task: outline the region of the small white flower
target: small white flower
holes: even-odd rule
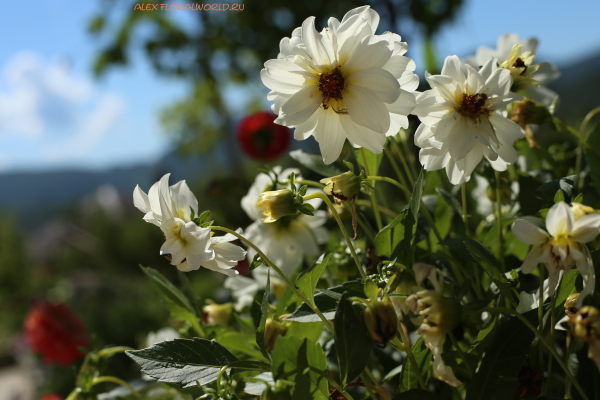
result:
[[[528,221],[520,219],[513,223],[513,232],[518,239],[525,243],[537,245],[527,256],[522,265],[522,273],[531,273],[538,263],[544,263],[549,271],[549,296],[553,295],[560,276],[560,272],[568,273],[575,263],[581,274],[588,277],[588,285],[593,276],[589,271],[593,268],[590,252],[585,244],[595,239],[600,232],[600,214],[589,214],[575,220],[572,210],[565,202],[561,201],[550,208],[546,217],[546,231]]]
[[[415,134],[415,144],[421,148],[419,156],[421,164],[429,171],[445,168],[449,179],[455,185],[469,181],[472,172],[484,156],[489,160],[493,168],[500,171],[506,170],[508,164],[514,163],[517,159],[517,153],[513,146],[516,140],[525,136],[518,125],[503,116],[502,111],[507,104],[523,97],[510,92],[512,80],[508,70],[498,68],[491,59],[479,71],[468,65],[464,68],[457,56],[448,56],[445,61],[441,75],[428,75],[427,79],[433,89],[421,93],[417,98],[417,106],[414,112],[422,122]]]
[[[139,210],[145,213],[144,220],[160,227],[167,241],[162,245],[160,255],[170,254],[171,264],[176,266],[180,270],[185,272],[198,269],[202,266],[208,269],[230,276],[236,275],[237,271],[230,269],[246,256],[246,252],[238,246],[229,243],[237,238],[230,234],[220,237],[212,237],[213,233],[210,229],[197,226],[191,219],[191,212],[198,216],[198,201],[183,180],[169,187],[168,181],[171,174],[166,174],[151,187],[148,194],[142,191],[138,185],[133,192],[134,204]]]
[[[525,90],[531,98],[547,106],[549,106],[557,95],[555,92],[545,87],[559,77],[560,73],[555,65],[545,62],[535,65],[530,65],[535,57],[538,44],[538,40],[534,38],[530,38],[523,40],[516,34],[508,33],[498,37],[497,48],[493,49],[486,47],[479,47],[475,55],[470,57],[466,58],[465,62],[477,68],[487,63],[492,58],[496,59],[498,64],[503,68],[509,69],[513,77],[515,86],[512,90]],[[515,46],[522,46],[516,49]]]
[[[319,144],[324,162],[328,165],[338,159],[346,138],[356,147],[364,147],[377,154],[381,153],[387,136],[396,134],[401,127],[408,127],[407,116],[415,107],[415,98],[412,92],[418,87],[418,77],[413,73],[416,63],[403,55],[407,50],[407,46],[396,33],[375,34],[379,21],[379,15],[367,5],[349,11],[340,22],[334,18],[328,19],[328,26],[320,34],[315,28],[315,17],[306,18],[301,27],[295,29],[291,38],[282,39],[278,58],[266,62],[261,74],[262,81],[271,91],[267,98],[274,101],[272,108],[278,116],[275,122],[282,125],[295,128],[294,136],[298,140],[303,140],[313,135]]]
[[[246,196],[242,198],[241,205],[251,219],[256,220],[245,231],[246,237],[265,253],[284,273],[289,276],[301,262],[304,255],[319,255],[319,244],[327,242],[328,238],[327,230],[321,226],[327,221],[327,212],[318,210],[314,212],[314,217],[298,213],[294,216],[287,216],[268,224],[261,221],[263,217],[256,205],[259,194],[265,191],[271,190],[272,180],[268,175],[261,173],[256,178],[254,183]],[[294,172],[300,181],[299,171],[294,169],[281,170],[281,167],[276,167],[272,170],[283,180],[287,179],[290,173]],[[315,209],[319,207],[322,202],[319,198],[307,201],[315,207]],[[251,261],[256,253],[251,247],[248,251],[248,257]]]

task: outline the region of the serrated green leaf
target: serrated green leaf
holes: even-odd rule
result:
[[[320,400],[329,400],[329,385],[327,379],[314,372],[303,373],[303,371],[287,377],[288,373],[300,367],[313,367],[327,374],[327,363],[325,355],[321,347],[318,343],[292,336],[280,336],[275,343],[272,355],[272,369],[275,380],[285,379],[295,383],[292,394],[292,400],[305,400],[309,399]]]
[[[307,192],[308,186],[306,185],[304,185],[299,189],[298,194],[301,196],[305,196]]]
[[[351,382],[362,373],[368,361],[371,352],[372,342],[367,332],[363,319],[358,314],[363,311],[355,307],[349,299],[346,293],[344,293],[339,303],[334,320],[334,326],[336,351],[340,370],[340,377],[343,386]]]
[[[488,346],[480,366],[467,390],[466,400],[499,400],[512,399],[519,385],[518,376],[522,366],[535,335],[522,321],[515,317],[511,318],[503,322],[494,330],[494,334]],[[523,314],[533,325],[537,325],[538,319],[538,310],[536,309]]]
[[[210,215],[210,211],[208,210],[203,212],[198,216],[199,224],[204,224]]]
[[[140,265],[141,268],[145,274],[150,280],[159,293],[173,317],[183,321],[197,320],[196,311],[186,296],[165,277],[157,271],[149,267],[147,268]]]
[[[304,204],[296,205],[296,210],[306,215],[313,216],[314,216],[314,212],[315,208],[309,203],[302,203]]]
[[[296,285],[305,295],[311,302],[314,306],[314,294],[317,283],[328,262],[332,255],[331,253],[327,252],[318,257],[310,268],[302,272],[296,279]]]
[[[411,348],[417,365],[418,365],[424,380],[427,381],[429,366],[432,359],[432,354],[423,341],[422,335]],[[411,389],[416,389],[420,387],[415,370],[410,360],[406,357],[401,377],[400,392],[407,391]]]
[[[324,164],[320,155],[315,155],[307,153],[301,150],[290,151],[289,155],[295,160],[305,167],[326,177],[330,177],[342,174],[343,172],[342,170],[333,165],[326,165]]]
[[[199,385],[205,385],[217,379],[217,375],[223,366],[239,360],[218,342],[199,338],[191,339],[175,339],[171,341],[160,342],[148,348],[141,350],[130,350],[125,353],[136,362],[144,373],[162,382],[179,384],[183,388]]]

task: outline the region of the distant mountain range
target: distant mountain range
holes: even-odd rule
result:
[[[16,214],[19,221],[24,228],[33,228],[46,221],[59,211],[96,190],[100,185],[109,184],[113,186],[121,193],[131,193],[137,183],[146,190],[166,172],[172,172],[172,182],[192,177],[197,177],[201,171],[208,176],[214,173],[228,173],[227,163],[214,163],[215,156],[210,157],[214,162],[200,156],[185,158],[172,151],[155,163],[122,168],[115,168],[101,172],[74,170],[43,172],[12,172],[0,174],[0,187],[4,188],[0,201],[0,214]],[[600,105],[600,54],[596,54],[584,60],[569,66],[560,66],[562,76],[549,87],[561,96],[557,115],[568,120],[581,120],[585,114],[595,107]],[[310,148],[312,152],[318,152],[314,141],[308,140],[300,143],[296,142],[294,147]]]

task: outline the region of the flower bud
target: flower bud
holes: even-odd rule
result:
[[[214,325],[229,326],[231,322],[233,310],[233,303],[217,304],[213,303],[203,306],[203,319],[207,325]]]
[[[580,295],[580,293],[572,293],[567,299],[564,306],[565,308],[565,313],[569,316],[575,315],[578,311],[576,307],[577,302]]]
[[[267,318],[265,325],[264,339],[265,337],[265,347],[268,353],[272,351],[277,337],[286,335],[288,328],[287,324],[278,321],[272,318]]]
[[[592,207],[586,206],[580,203],[573,203],[571,209],[573,213],[575,221],[587,214],[592,214],[596,212]]]
[[[369,305],[363,312],[363,318],[369,335],[375,342],[383,345],[395,337],[398,325],[398,318],[395,310],[392,304],[386,301],[382,302],[378,301]]]
[[[542,124],[550,114],[545,106],[530,99],[527,98],[521,101],[517,101],[513,103],[513,108],[510,117],[511,120],[523,128],[529,124]]]
[[[407,304],[417,311],[423,317],[423,321],[419,330],[428,341],[435,342],[443,339],[446,333],[452,329],[460,322],[462,315],[462,307],[459,301],[453,298],[444,297],[442,293],[432,290],[425,290],[407,298]]]
[[[334,197],[336,204],[340,204],[344,202],[351,202],[356,196],[360,190],[361,179],[351,171],[348,171],[343,174],[328,178],[324,178],[319,182],[326,184],[325,188],[323,189],[325,193]]]
[[[264,192],[259,195],[256,205],[260,212],[266,217],[262,219],[263,222],[268,223],[274,222],[278,219],[284,216],[297,214],[296,213],[294,194],[290,189],[283,189],[285,190],[270,191]]]
[[[586,306],[576,313],[577,314],[569,316],[569,322],[573,335],[578,338],[590,342],[600,338],[600,314],[597,308],[590,306]]]

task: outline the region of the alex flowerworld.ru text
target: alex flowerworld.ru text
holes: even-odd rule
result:
[[[159,9],[165,11],[183,10],[202,11],[240,11],[244,10],[244,4],[230,4],[224,3],[202,4],[197,3],[189,4],[157,4],[146,3],[142,4],[136,4],[133,10],[148,11],[158,11]]]

